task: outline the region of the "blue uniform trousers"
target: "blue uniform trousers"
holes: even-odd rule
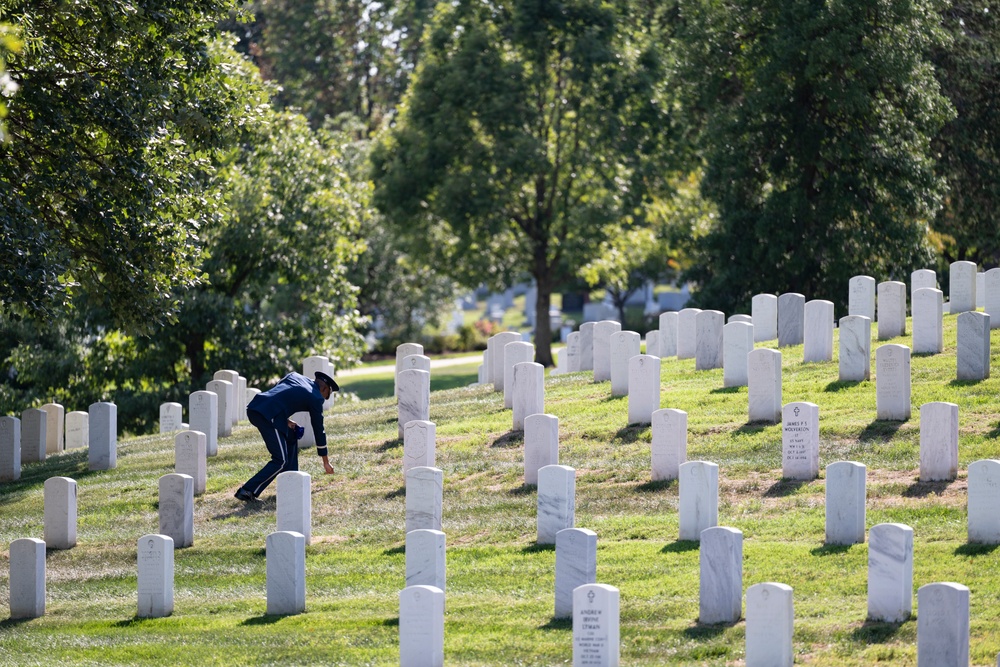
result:
[[[271,458],[243,487],[255,497],[259,496],[280,472],[298,471],[298,443],[295,439],[286,437],[288,429],[286,417],[280,416],[271,421],[255,410],[247,410],[248,419],[260,432]]]

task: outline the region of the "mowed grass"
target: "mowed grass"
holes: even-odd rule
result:
[[[209,461],[208,491],[195,501],[195,546],[175,552],[175,612],[167,619],[136,619],[136,540],[157,530],[157,479],[173,469],[172,437],[151,436],[119,442],[117,470],[88,473],[85,455],[75,451],[24,467],[21,481],[0,485],[0,606],[8,609],[7,550],[12,539],[43,536],[43,481],[54,474],[74,477],[79,482],[79,544],[72,550],[47,552],[47,615],[28,621],[0,620],[0,664],[398,665],[398,593],[405,585],[404,521],[405,503],[395,404],[391,397],[366,400],[340,400],[326,419],[336,475],[324,476],[311,450],[303,451],[302,468],[313,476],[313,544],[307,548],[307,613],[286,617],[266,615],[264,538],[276,528],[273,486],[259,503],[246,506],[231,494],[265,459],[257,430],[242,424]],[[722,389],[722,370],[695,372],[693,359],[663,361],[661,405],[688,412],[688,458],[720,464],[719,523],[744,531],[744,587],[767,580],[794,587],[796,663],[827,666],[916,665],[916,616],[902,624],[866,622],[867,545],[824,546],[824,466],[837,460],[855,460],[868,466],[867,523],[901,522],[915,530],[914,605],[918,586],[937,581],[956,581],[971,588],[971,656],[974,665],[994,665],[1000,642],[1000,549],[966,544],[966,467],[974,460],[999,457],[998,381],[956,382],[955,316],[945,316],[945,353],[912,357],[912,418],[903,424],[875,420],[875,381],[866,382],[839,383],[835,348],[834,362],[803,364],[801,347],[783,348],[783,402],[806,400],[820,405],[821,478],[804,484],[781,479],[781,426],[747,423],[747,389]],[[433,392],[430,417],[437,425],[436,465],[445,472],[443,529],[447,536],[446,665],[552,665],[572,662],[571,623],[553,619],[555,550],[535,545],[535,489],[523,485],[523,436],[510,431],[513,417],[490,387],[460,387]],[[650,481],[650,428],[627,424],[627,399],[610,397],[610,383],[595,384],[587,373],[549,377],[546,383],[546,411],[560,418],[560,462],[577,469],[576,524],[598,534],[597,580],[620,588],[622,665],[743,665],[745,624],[706,626],[698,624],[699,549],[696,542],[678,541],[678,484]],[[960,473],[953,483],[919,483],[919,405],[944,400],[960,405]],[[461,378],[468,368],[442,368],[431,375]],[[352,387],[385,377],[352,378]],[[910,345],[908,336],[888,341]]]

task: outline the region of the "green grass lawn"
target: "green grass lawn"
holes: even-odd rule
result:
[[[149,436],[119,442],[117,470],[91,473],[81,451],[25,466],[20,482],[0,484],[0,609],[8,609],[7,547],[17,537],[43,537],[43,481],[54,474],[74,477],[79,483],[79,543],[75,549],[47,553],[47,615],[30,621],[0,620],[0,665],[161,665],[398,665],[398,592],[404,587],[404,496],[395,402],[382,391],[392,375],[353,377],[344,387],[364,400],[340,400],[326,419],[335,474],[326,477],[310,451],[303,452],[302,468],[313,476],[313,544],[307,548],[307,613],[286,617],[266,615],[264,538],[276,528],[273,485],[258,504],[243,505],[231,493],[264,462],[264,448],[255,429],[241,424],[209,462],[208,490],[195,501],[195,545],[175,553],[175,611],[169,619],[136,619],[136,539],[157,530],[157,479],[174,468],[171,436]],[[927,583],[954,580],[971,588],[971,656],[974,665],[993,665],[1000,648],[1000,549],[966,544],[966,467],[979,458],[1000,458],[999,381],[955,382],[955,317],[945,316],[945,353],[912,358],[912,420],[900,424],[875,420],[875,382],[838,383],[837,362],[803,364],[801,346],[783,349],[783,402],[810,401],[820,405],[820,479],[800,484],[781,480],[781,426],[747,424],[747,389],[722,389],[722,370],[694,372],[694,360],[664,360],[661,405],[688,411],[688,460],[710,460],[720,465],[720,522],[744,533],[743,587],[768,580],[794,587],[796,663],[827,666],[916,665],[916,619],[898,624],[866,622],[867,545],[824,547],[824,466],[848,459],[867,465],[867,523],[904,522],[915,530],[914,589]],[[431,418],[437,425],[437,464],[445,473],[443,529],[447,536],[446,665],[551,665],[572,662],[571,624],[554,620],[554,550],[535,546],[535,490],[524,486],[522,436],[510,432],[512,413],[489,387],[465,387],[471,370],[453,367],[432,372]],[[581,373],[548,378],[545,410],[560,419],[560,462],[577,469],[576,525],[598,534],[597,579],[621,591],[621,652],[623,665],[743,665],[745,624],[706,626],[698,624],[698,544],[678,540],[677,484],[650,482],[650,428],[627,424],[627,399],[610,397],[610,387]],[[960,405],[960,474],[952,483],[919,484],[919,405],[943,399]],[[906,336],[889,342],[910,345]]]

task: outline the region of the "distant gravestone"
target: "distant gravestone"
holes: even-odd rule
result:
[[[294,532],[302,535],[306,545],[311,544],[311,476],[305,472],[297,471],[286,471],[279,474],[276,479],[277,488],[276,492],[277,498],[276,508],[277,528],[279,532]]]
[[[731,387],[748,386],[748,355],[754,348],[754,330],[753,325],[738,321],[726,324],[723,331],[723,383],[724,387]]]
[[[159,534],[170,537],[175,548],[184,548],[192,546],[194,542],[194,480],[189,474],[171,473],[161,476],[158,481],[159,503],[158,512]]]
[[[719,468],[717,464],[703,461],[689,461],[682,464],[679,469],[679,540],[699,540],[702,530],[718,525],[718,476]]]
[[[232,433],[232,426],[231,419],[232,409],[228,402],[231,393],[231,384],[223,380],[214,380],[207,383],[206,390],[215,393],[217,397],[216,405],[217,427],[217,438],[229,437]]]
[[[803,361],[808,363],[832,361],[833,355],[834,303],[824,300],[811,300],[805,303],[804,312],[804,344]]]
[[[877,420],[907,421],[911,415],[911,392],[910,349],[902,345],[889,344],[878,347],[876,351],[876,390]]]
[[[323,372],[332,377],[335,372],[327,356],[315,355],[304,359],[302,363],[302,375],[311,380],[315,378],[315,372]],[[313,430],[310,414],[306,411],[293,413],[291,419],[303,428],[303,433],[298,442],[299,450],[315,446],[316,442],[316,436]],[[402,359],[401,364],[401,370],[412,368],[419,368],[429,371],[429,359],[420,355],[411,355]],[[333,405],[333,393],[331,398],[323,403],[323,411]]]
[[[431,586],[418,585],[405,588],[399,593],[399,635],[400,667],[444,667],[444,624],[445,594],[441,589]]]
[[[213,380],[227,382],[226,389],[226,412],[230,428],[230,435],[232,428],[237,425],[239,411],[237,403],[237,392],[239,385],[239,372],[232,370],[222,370],[214,372]]]
[[[647,331],[644,341],[645,354],[659,357],[660,347],[660,333],[658,329]]]
[[[620,658],[620,597],[619,590],[613,586],[595,583],[580,586],[573,591],[573,666],[618,667]]]
[[[917,648],[917,667],[969,666],[970,662],[970,590],[966,586],[951,582],[928,583],[918,589]]]
[[[677,341],[677,351],[676,355],[678,359],[692,359],[696,357],[697,347],[697,316],[702,310],[695,308],[685,308],[678,312]]]
[[[661,481],[678,479],[681,465],[686,462],[687,438],[687,412],[675,409],[661,409],[653,412],[652,419],[651,437],[652,481]]]
[[[746,592],[746,667],[791,667],[794,661],[793,642],[794,617],[793,590],[790,586],[780,583],[767,582],[750,586]]]
[[[938,481],[953,480],[957,477],[958,465],[958,425],[959,409],[957,404],[945,402],[924,403],[920,408],[920,481]]]
[[[45,542],[35,538],[24,538],[11,541],[9,549],[9,593],[10,619],[38,618],[44,616],[46,591]]]
[[[661,359],[673,357],[676,357],[677,353],[678,317],[678,313],[673,311],[668,311],[660,314],[658,322],[660,335],[659,340],[660,346],[658,355]]]
[[[727,323],[732,323],[739,322],[753,325],[753,320],[752,316],[744,314],[733,314],[728,317]]]
[[[922,288],[915,291],[912,296],[912,324],[913,352],[920,354],[926,353],[933,354],[940,354],[943,350],[943,293],[938,289]]]
[[[906,287],[904,283],[897,281],[887,281],[878,284],[878,308],[877,319],[878,329],[877,336],[879,340],[886,340],[906,334]]]
[[[575,469],[564,465],[548,465],[538,471],[536,538],[537,544],[555,544],[557,532],[573,527],[575,518]]]
[[[544,413],[544,366],[535,362],[523,362],[515,365],[513,374],[514,382],[513,411],[513,418],[512,431],[524,431],[524,420],[531,415]]]
[[[424,349],[421,344],[413,343],[404,343],[396,346],[395,357],[395,361],[394,378],[398,378],[398,374],[402,370],[402,361],[407,357],[413,355],[423,355]],[[398,397],[398,383],[394,382],[394,396]],[[493,382],[493,378],[489,377],[486,381]]]
[[[782,398],[782,389],[781,352],[766,348],[754,349],[748,356],[748,392],[749,422],[762,421],[772,423],[777,423],[781,420]]]
[[[422,421],[429,421],[430,385],[430,372],[412,369],[401,371],[397,377],[398,429],[398,436],[401,440],[404,436],[404,428],[407,423],[417,420]]]
[[[990,377],[990,316],[980,312],[968,312],[957,315],[957,380],[984,380]]]
[[[513,401],[514,393],[513,380],[514,366],[518,363],[529,362],[533,362],[535,357],[535,350],[533,344],[526,342],[513,342],[507,344],[504,351],[504,384],[503,388],[504,398],[504,408],[513,409]]]
[[[493,383],[495,392],[504,392],[506,361],[505,362],[507,344],[521,342],[521,335],[516,332],[502,332],[493,336],[494,341],[493,352],[493,356],[491,366],[493,374]]]
[[[793,346],[802,344],[804,340],[804,313],[805,299],[804,295],[797,293],[786,293],[778,296],[778,343],[779,347]]]
[[[418,529],[442,530],[443,470],[431,467],[414,467],[407,471],[405,478],[405,532]]]
[[[782,445],[783,477],[787,479],[800,480],[812,480],[818,476],[819,466],[819,409],[817,405],[809,402],[793,402],[784,406],[782,413]]]
[[[647,355],[638,355],[632,357],[628,362],[628,423],[633,424],[650,424],[654,413],[660,406],[661,363],[658,357]]]
[[[99,402],[90,405],[89,412],[89,470],[96,471],[113,469],[117,467],[117,407],[114,403],[104,402]]]
[[[958,314],[964,312],[976,310],[976,295],[977,267],[975,263],[967,261],[956,261],[951,264],[949,270],[949,313]]]
[[[169,536],[155,534],[147,534],[137,540],[137,586],[138,590],[137,613],[138,618],[157,618],[169,616],[173,612],[174,604],[173,596],[174,578],[174,542]]]
[[[985,272],[978,272],[976,276],[976,309],[985,307]]]
[[[236,405],[238,414],[237,417],[238,421],[242,422],[247,420],[246,408],[249,401],[247,398],[247,379],[240,375],[237,380],[239,381],[236,392],[237,396],[237,403]],[[331,395],[331,402],[333,399]]]
[[[772,294],[758,294],[752,297],[752,306],[751,310],[754,329],[754,342],[764,342],[777,339],[777,327],[778,297]]]
[[[725,325],[725,315],[721,311],[713,310],[704,310],[696,315],[696,345],[695,364],[696,370],[709,370],[723,367],[723,329]]]
[[[910,288],[911,300],[919,289],[927,288],[934,289],[938,289],[936,271],[929,269],[919,269],[911,272],[911,283]]]
[[[704,624],[737,623],[742,615],[743,575],[743,532],[734,528],[717,526],[705,529],[700,535],[700,544],[699,623]]]
[[[580,335],[580,371],[593,371],[594,365],[594,352],[593,345],[595,322],[584,322],[580,327],[579,331]]]
[[[867,317],[852,315],[840,319],[839,360],[839,381],[844,382],[858,382],[870,379],[871,363],[871,321]]]
[[[545,414],[536,414],[526,417],[524,424],[524,483],[530,485],[538,485],[538,471],[545,466],[558,464],[558,437],[559,421],[556,416]]]
[[[597,534],[591,530],[579,528],[570,528],[559,531],[556,536],[555,575],[555,618],[570,618],[573,614],[573,592],[577,587],[596,582]]]
[[[594,382],[611,381],[611,337],[621,331],[621,324],[612,320],[603,320],[596,323],[593,334],[594,376]]]
[[[204,433],[191,430],[178,432],[175,438],[175,472],[188,475],[192,478],[194,486],[194,496],[205,494],[207,483],[207,440]]]
[[[218,451],[218,397],[216,393],[208,391],[196,391],[189,395],[189,426],[191,430],[201,432],[206,435],[206,456],[216,456]]]
[[[44,541],[48,549],[66,550],[75,547],[77,540],[77,484],[74,480],[67,477],[51,477],[44,482]]]
[[[414,420],[404,424],[403,441],[403,470],[404,476],[407,471],[414,467],[431,467],[435,466],[436,448],[436,426],[433,422],[422,420]]]
[[[611,335],[610,342],[610,367],[611,395],[617,397],[629,395],[630,379],[630,360],[641,354],[641,339],[638,333],[629,331],[619,331]]]
[[[433,586],[443,591],[446,589],[446,534],[438,530],[418,529],[407,533],[405,539],[405,570],[406,586],[424,585]]]
[[[866,317],[874,323],[876,314],[876,280],[869,276],[858,275],[849,280],[848,316],[856,315]]]
[[[984,281],[984,297],[983,295],[985,313],[990,316],[990,324],[991,328],[1000,328],[1000,268],[994,268],[985,272]]]
[[[893,523],[883,523],[872,527],[869,531],[868,587],[868,619],[875,621],[897,623],[907,620],[912,612],[913,578],[913,530],[909,526]]]
[[[181,430],[183,419],[183,408],[180,403],[172,402],[165,402],[160,405],[159,412],[159,433],[169,433],[174,431]]]
[[[40,409],[46,412],[46,454],[57,454],[64,451],[64,406],[54,403],[42,405]]]
[[[967,503],[968,541],[973,543],[992,544],[1000,544],[1000,461],[987,459],[973,462],[968,467],[968,498]]]
[[[47,413],[39,409],[29,409],[22,412],[21,421],[21,463],[27,463],[43,462],[46,456]]]
[[[581,371],[581,335],[578,330],[569,334],[567,338],[567,372],[572,373]]]
[[[67,450],[72,449],[85,448],[89,448],[89,414],[84,411],[72,411],[66,414],[65,421],[65,447]]]
[[[847,545],[865,542],[866,492],[866,465],[849,461],[839,461],[826,466],[825,519],[825,543],[829,545]]]
[[[289,531],[276,531],[266,537],[266,585],[267,595],[266,614],[271,615],[292,615],[304,612],[306,607],[305,539],[302,534]]]
[[[21,475],[21,425],[19,417],[3,416],[0,420],[0,482],[20,480]]]

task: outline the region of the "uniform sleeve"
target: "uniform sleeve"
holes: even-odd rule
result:
[[[327,441],[324,427],[323,410],[323,401],[320,401],[318,406],[314,406],[310,411],[311,422],[317,449],[317,456],[328,456]]]

